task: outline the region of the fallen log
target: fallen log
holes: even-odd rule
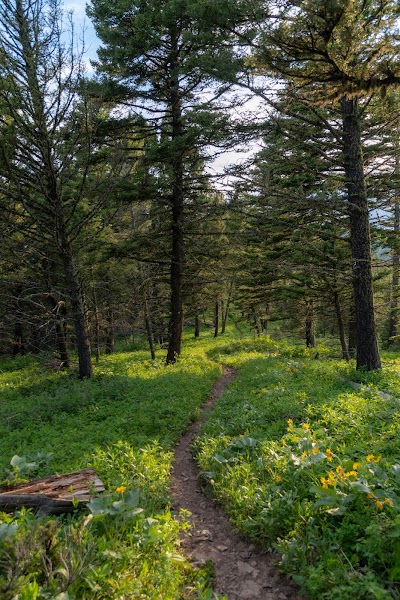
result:
[[[12,512],[23,507],[36,509],[42,514],[59,514],[71,512],[77,508],[81,508],[95,495],[105,491],[104,485],[93,469],[88,468],[80,471],[48,477],[35,479],[15,486],[0,487],[0,511]]]

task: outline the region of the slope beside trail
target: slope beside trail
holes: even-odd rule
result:
[[[214,563],[216,575],[216,591],[227,596],[229,600],[300,600],[301,598],[294,586],[278,572],[271,555],[261,550],[233,531],[227,517],[213,499],[203,494],[199,481],[199,470],[190,453],[190,448],[209,410],[226,389],[229,383],[235,376],[235,370],[223,366],[223,375],[215,384],[208,402],[204,405],[200,418],[192,424],[175,449],[175,454],[170,491],[173,501],[172,507],[176,512],[181,508],[190,511],[192,528],[182,545],[184,553],[189,556],[193,564],[198,566],[205,561],[210,560]]]

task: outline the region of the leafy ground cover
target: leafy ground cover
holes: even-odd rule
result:
[[[219,363],[236,367],[238,375],[206,423],[195,450],[205,480],[226,508],[234,524],[263,546],[280,550],[283,568],[314,598],[400,598],[400,473],[399,430],[400,360],[393,353],[386,355],[382,374],[355,373],[353,366],[327,358],[329,349],[310,350],[265,338],[213,339],[209,336],[185,344],[185,359],[167,368],[161,360],[149,362],[147,351],[123,352],[103,358],[92,381],[79,381],[72,375],[49,372],[44,358],[27,357],[0,362],[0,470],[5,478],[28,477],[94,466],[107,488],[107,495],[93,500],[86,512],[63,518],[36,519],[29,511],[0,516],[0,596],[3,600],[141,598],[146,599],[211,598],[206,572],[195,572],[179,554],[178,536],[187,526],[184,515],[175,520],[169,512],[168,484],[173,445],[196,414],[221,371]],[[372,391],[354,390],[349,381],[355,378],[367,384]],[[392,392],[394,398],[382,400],[376,390]]]
[[[28,510],[12,515],[0,514],[0,597],[4,600],[33,600],[37,598],[82,599],[140,598],[174,600],[178,598],[207,597],[206,573],[195,572],[178,553],[178,536],[186,526],[184,514],[178,520],[172,518],[168,506],[168,485],[173,445],[196,414],[222,370],[207,358],[199,346],[188,357],[172,367],[167,367],[160,361],[148,361],[146,352],[122,352],[102,359],[91,381],[79,381],[72,375],[49,372],[44,359],[29,357],[16,360],[3,360],[0,365],[0,469],[8,479],[70,471],[92,465],[106,485],[107,494],[90,502],[89,511],[68,517],[36,519]]]
[[[282,556],[282,567],[314,598],[400,598],[400,453],[398,443],[400,431],[400,405],[396,398],[383,400],[377,393],[351,389],[350,381],[355,375],[354,368],[340,361],[314,359],[315,352],[281,346],[280,350],[269,340],[259,340],[256,347],[245,340],[235,343],[234,353],[231,345],[221,346],[212,351],[215,358],[238,369],[238,376],[221,399],[205,426],[194,450],[205,479],[224,506],[235,524],[261,545],[278,549]],[[390,369],[384,369],[382,375],[375,375],[375,385],[388,381],[387,390],[399,385]]]

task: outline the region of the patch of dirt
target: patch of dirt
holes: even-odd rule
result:
[[[214,563],[216,574],[216,591],[227,596],[229,600],[302,600],[296,589],[277,569],[271,554],[264,552],[235,532],[221,508],[213,499],[203,494],[198,478],[199,470],[190,453],[190,447],[197,435],[201,426],[215,402],[221,396],[236,373],[232,368],[224,367],[222,376],[215,384],[209,401],[205,404],[199,420],[192,424],[175,449],[175,454],[170,491],[173,499],[172,510],[186,509],[191,512],[192,529],[183,542],[182,549],[196,567],[209,560]]]

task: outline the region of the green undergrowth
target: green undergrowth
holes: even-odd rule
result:
[[[238,369],[238,374],[218,403],[195,445],[195,453],[205,481],[224,506],[234,524],[263,547],[278,549],[283,569],[293,577],[312,598],[348,599],[371,598],[400,598],[400,452],[398,442],[400,434],[400,406],[396,398],[384,400],[374,391],[354,390],[349,383],[355,376],[354,366],[340,361],[323,359],[324,349],[309,351],[261,339],[256,347],[245,341],[235,343],[234,354],[230,343],[212,351],[220,361]],[[379,383],[386,378],[394,386],[399,384],[389,367],[375,377]]]
[[[14,481],[93,466],[105,485],[106,493],[90,502],[88,510],[77,512],[71,516],[38,518],[25,509],[10,516],[0,512],[0,596],[2,600],[69,599],[83,600],[125,598],[176,600],[180,598],[211,598],[207,571],[195,571],[179,553],[179,537],[187,527],[187,515],[181,514],[173,518],[169,510],[168,486],[173,446],[188,425],[197,416],[222,368],[209,359],[199,345],[186,351],[186,357],[172,366],[165,366],[162,360],[150,361],[145,351],[123,352],[102,358],[91,381],[79,381],[74,375],[50,372],[44,357],[0,361],[0,478]]]
[[[371,372],[354,372],[353,379],[371,388],[389,393],[395,395],[400,401],[400,352],[389,352],[387,351],[382,353],[382,368],[383,369]]]

